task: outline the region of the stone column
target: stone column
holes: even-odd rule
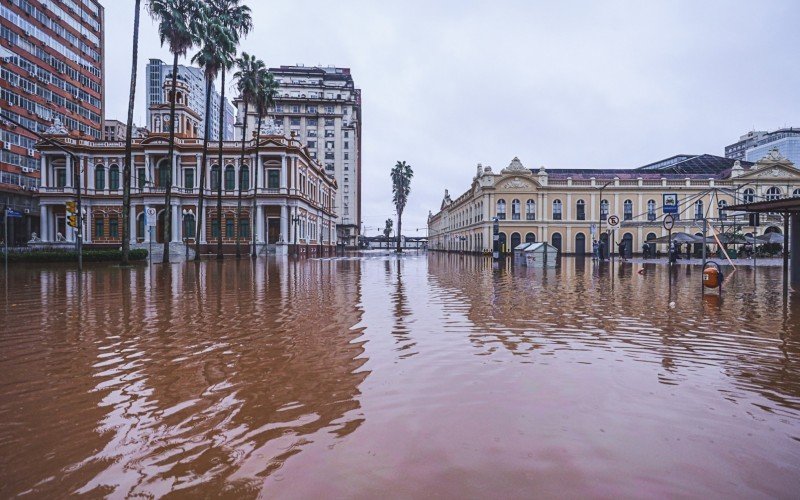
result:
[[[207,226],[208,222],[207,221],[207,207],[204,207],[202,214],[198,214],[197,216],[202,218],[202,232],[198,235],[200,239],[200,244],[206,244],[207,242],[206,238]]]
[[[74,185],[72,161],[72,157],[70,155],[66,155],[66,177],[67,187],[73,187]]]
[[[129,239],[131,243],[136,243],[136,233],[138,218],[137,220],[136,206],[131,202],[130,216],[129,225]]]
[[[49,228],[50,221],[49,220],[49,213],[47,205],[40,204],[40,233],[39,237],[46,242],[51,241],[50,233]]]
[[[289,232],[289,219],[288,206],[284,204],[285,205],[281,205],[280,231],[280,241],[289,242],[290,240],[288,230]]]
[[[151,229],[146,224],[146,214],[147,210],[151,207],[149,205],[145,205],[144,208],[145,216],[144,214],[145,220],[145,225],[144,242],[147,243],[151,242]]]
[[[171,206],[171,216],[172,220],[171,227],[171,242],[182,242],[181,238],[182,230],[181,232],[182,219],[181,206],[175,204]]]
[[[265,231],[265,207],[262,205],[257,205],[255,214],[256,220],[256,243],[263,243],[267,242],[267,239]],[[266,227],[268,228],[268,224]]]
[[[287,159],[285,155],[281,157],[280,187],[282,195],[287,193],[285,191],[287,187]]]
[[[43,154],[41,154],[40,159],[40,168],[41,186],[45,187],[49,186],[48,182],[49,176],[47,170],[47,165],[46,156]]]
[[[800,284],[800,214],[795,213],[790,216],[789,246],[790,256],[790,283],[796,287]]]

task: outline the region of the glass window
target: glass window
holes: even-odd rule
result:
[[[586,216],[585,211],[585,203],[583,199],[577,201],[576,205],[576,209],[577,211],[576,216],[577,220],[585,220]]]
[[[280,186],[280,170],[274,169],[270,169],[268,172],[268,180],[267,178],[268,183],[267,187],[270,189],[278,189]]]
[[[95,189],[100,190],[105,189],[105,168],[101,166],[97,166],[95,172]]]
[[[190,189],[194,188],[194,169],[185,169],[184,174],[184,185],[185,187]]]
[[[782,193],[780,188],[776,187],[771,187],[767,190],[766,195],[766,199],[767,201],[771,201],[776,200],[780,198]]]
[[[220,169],[218,165],[214,165],[211,169],[211,177],[210,181],[212,190],[218,190],[220,186]]]
[[[561,220],[562,218],[562,202],[558,199],[553,201],[553,220]]]
[[[536,214],[535,201],[532,199],[528,199],[526,202],[526,220],[535,220],[535,212]]]
[[[608,200],[603,199],[605,200],[601,200],[600,209],[601,220],[605,221],[607,218],[609,214],[609,204]]]
[[[196,223],[194,215],[189,214],[184,217],[184,233],[185,237],[190,238],[194,238],[196,229]]]
[[[116,190],[120,189],[120,178],[119,167],[116,165],[112,165],[109,170],[109,190]]]
[[[212,237],[217,238],[221,237],[220,236],[220,226],[219,219],[216,218],[211,220],[211,227]]]
[[[241,190],[245,190],[249,189],[249,167],[245,165],[241,167],[240,174],[240,178]]]
[[[499,199],[496,204],[496,208],[497,216],[498,219],[503,220],[506,218],[506,203],[504,199]]]
[[[316,118],[308,118],[306,121],[307,126],[317,126],[318,122]]]
[[[229,238],[234,238],[235,236],[235,228],[234,219],[230,218],[226,218],[226,237]]]
[[[626,220],[632,220],[632,201],[630,200],[625,200],[623,204],[623,219]]]
[[[146,184],[146,170],[143,168],[138,168],[137,171],[137,181],[138,185],[140,188],[144,188]]]
[[[753,189],[749,188],[743,192],[743,202],[746,203],[753,203],[755,199],[755,192]]]
[[[167,185],[167,181],[169,173],[169,168],[166,161],[162,161],[159,165],[158,170],[158,182],[160,187],[164,187]]]
[[[650,199],[652,200],[648,200],[647,205],[647,210],[648,220],[653,222],[656,218],[656,204],[655,200]]]
[[[243,218],[241,219],[240,220],[240,237],[245,238],[249,238],[250,236],[250,232],[249,219]]]
[[[230,191],[235,190],[235,170],[233,166],[230,165],[225,168],[225,190]]]
[[[56,170],[55,168],[56,180],[56,187],[65,187],[66,185],[66,169],[64,168],[57,168]]]
[[[118,226],[118,219],[115,217],[113,217],[109,219],[109,235],[111,238],[115,238],[119,237]]]
[[[326,118],[325,121],[325,126],[334,126],[335,122],[333,118]]]
[[[703,217],[703,203],[701,200],[697,200],[694,205],[695,207],[695,211],[694,218],[697,219],[702,219]]]
[[[99,217],[95,219],[95,237],[100,238],[104,236],[104,223],[103,219]]]
[[[521,204],[519,199],[514,199],[512,202],[512,220],[520,220]]]

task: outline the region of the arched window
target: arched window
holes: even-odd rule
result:
[[[95,189],[100,190],[105,190],[105,169],[102,165],[98,165],[95,170]]]
[[[228,165],[225,169],[225,185],[224,187],[226,191],[231,191],[235,189],[235,170],[232,165]]]
[[[233,217],[227,217],[225,220],[225,230],[226,238],[235,238],[235,221]]]
[[[655,200],[650,199],[652,200],[648,200],[647,205],[647,213],[648,221],[652,221],[656,220],[656,204]]]
[[[553,216],[553,220],[561,220],[562,218],[562,203],[559,199],[555,199],[552,204]]]
[[[215,191],[219,189],[220,185],[220,167],[217,165],[212,165],[211,170],[210,181],[211,189]]]
[[[576,216],[577,220],[585,220],[586,218],[585,208],[585,204],[584,200],[580,199],[576,202]]]
[[[530,232],[526,234],[525,238],[525,242],[528,243],[535,243],[536,241],[536,237],[534,233]]]
[[[800,188],[794,190],[792,196],[795,197],[800,197]]]
[[[240,170],[240,182],[242,190],[249,190],[249,168],[247,165],[243,165]]]
[[[535,220],[536,206],[535,201],[532,199],[528,199],[526,203],[526,220]]]
[[[503,220],[506,218],[506,203],[504,199],[498,199],[496,203],[496,207],[497,217],[498,219]]]
[[[609,204],[608,200],[604,199],[605,200],[601,200],[600,207],[600,212],[601,220],[605,221],[607,218],[609,214]]]
[[[698,220],[703,218],[703,201],[701,200],[697,200],[694,205],[695,210],[694,211],[694,219]]]
[[[719,200],[718,205],[718,211],[719,217],[722,221],[723,220],[727,219],[727,213],[724,209],[728,204],[726,200]]]
[[[579,256],[585,256],[586,252],[586,236],[582,233],[577,233],[575,237],[575,246],[574,253]]]
[[[521,244],[521,235],[516,232],[511,234],[511,245],[510,250],[514,250],[518,246]]]
[[[753,189],[749,188],[743,191],[743,202],[746,203],[753,203],[755,200],[755,192]]]
[[[195,216],[192,214],[188,214],[184,216],[184,236],[187,238],[194,238],[196,233],[196,225]]]
[[[508,249],[506,245],[506,237],[505,233],[500,232],[498,236],[498,241],[501,252],[508,252]]]
[[[623,206],[623,219],[626,220],[632,220],[632,212],[633,210],[632,205],[632,201],[628,199],[624,201]]]
[[[109,170],[109,190],[120,190],[120,176],[119,167],[116,165],[112,165]]]
[[[514,199],[512,202],[512,220],[520,220],[521,208],[521,204],[519,199]],[[513,241],[513,236],[512,239]]]
[[[766,200],[771,201],[776,200],[780,198],[782,193],[780,188],[776,187],[771,187],[767,190],[766,195]]]

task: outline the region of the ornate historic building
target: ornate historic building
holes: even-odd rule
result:
[[[218,164],[218,142],[210,142],[207,163],[201,166],[202,139],[199,135],[200,116],[187,104],[188,85],[179,78],[176,96],[176,132],[174,162],[168,163],[169,104],[151,105],[151,134],[146,138],[134,139],[131,175],[133,224],[128,235],[122,234],[122,167],[125,156],[125,141],[102,142],[69,137],[63,129],[51,128],[48,135],[63,146],[69,153],[45,141],[40,143],[42,181],[39,194],[43,241],[75,241],[77,231],[66,224],[65,203],[76,199],[79,174],[85,215],[83,231],[85,245],[119,245],[125,236],[135,243],[164,242],[164,192],[170,169],[172,179],[171,242],[194,244],[197,237],[205,251],[214,251],[218,238],[222,239],[226,252],[231,252],[237,233],[243,245],[251,244],[253,233],[262,250],[285,252],[295,244],[300,252],[320,253],[332,250],[336,243],[336,215],[334,208],[337,184],[299,141],[276,133],[274,128],[268,127],[246,144],[244,164],[240,164],[241,141],[223,141],[223,165]],[[146,211],[149,207],[157,211],[157,224],[152,232],[146,229]],[[216,195],[222,182],[223,214],[217,214]],[[242,186],[242,207],[240,219],[236,218],[237,197],[240,181]],[[205,194],[204,211],[198,215],[198,195],[202,188]],[[196,234],[198,217],[203,217],[203,233]],[[205,168],[205,185],[201,186],[199,171]]]
[[[500,240],[506,252],[526,241],[548,241],[565,253],[582,255],[590,252],[593,238],[607,239],[607,217],[617,215],[622,222],[615,239],[626,241],[628,251],[639,252],[646,240],[668,234],[662,225],[666,201],[677,200],[676,224],[673,230],[696,234],[701,231],[703,218],[716,228],[735,225],[742,234],[757,234],[784,231],[780,214],[759,218],[721,212],[720,207],[737,203],[800,195],[800,170],[775,150],[755,163],[708,155],[680,155],[634,169],[527,169],[517,157],[499,173],[479,164],[469,190],[453,199],[446,190],[439,212],[428,216],[429,248],[434,250],[483,252],[491,250],[493,218],[497,217],[500,227]]]

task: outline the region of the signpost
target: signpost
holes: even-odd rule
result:
[[[668,232],[668,251],[670,255],[668,260],[671,266],[672,262],[672,257],[671,252],[672,246],[671,233],[674,226],[675,221],[675,217],[669,212],[663,219],[663,226]]]
[[[22,218],[22,213],[6,207],[4,214],[4,259],[5,271],[7,274],[8,268],[8,218]]]
[[[610,215],[607,219],[607,225],[611,230],[611,241],[609,242],[611,258],[613,262],[614,253],[615,237],[616,230],[620,228],[621,222],[619,216],[615,215]]]
[[[673,214],[678,213],[678,195],[675,193],[668,193],[662,195],[662,209],[663,213],[669,214]]]
[[[151,262],[152,260],[152,251],[153,229],[156,225],[157,217],[156,218],[157,213],[155,208],[151,207],[147,207],[145,211],[145,225],[147,226],[149,234],[149,254]]]

